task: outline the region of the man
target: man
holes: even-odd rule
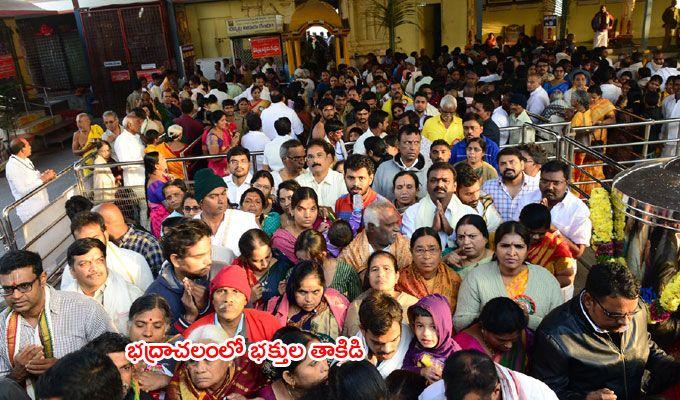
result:
[[[164,122],[167,121],[171,121],[181,116],[181,110],[177,105],[178,99],[177,95],[170,89],[163,91],[163,95],[162,108],[165,110],[160,110],[162,114],[165,114],[167,118],[163,118]]]
[[[229,97],[227,93],[221,90],[220,91],[221,84],[216,80],[210,80],[209,83],[209,91],[205,97],[210,97],[208,96],[214,95],[217,99],[218,104],[221,105],[223,101],[229,99]]]
[[[509,109],[509,99],[508,95],[501,95],[498,91],[494,91],[489,95],[493,104],[494,108],[491,118],[496,125],[497,125],[499,129],[509,126],[509,117],[508,113]],[[503,141],[503,134],[500,135],[498,144],[500,145],[506,143],[507,143],[507,138]]]
[[[6,165],[6,175],[10,190],[15,200],[19,200],[43,184],[55,179],[56,175],[53,169],[48,169],[42,173],[37,170],[29,158],[32,153],[32,148],[29,142],[23,138],[16,138],[11,140],[10,145],[10,151],[11,155]],[[47,190],[42,190],[15,208],[21,222],[25,223],[49,205],[49,199]]]
[[[140,78],[138,79],[133,79],[131,82],[133,91],[127,96],[126,101],[126,113],[131,112],[135,108],[139,107],[141,104],[143,90],[146,86],[146,78]]]
[[[663,11],[662,18],[664,30],[664,38],[663,42],[662,49],[667,51],[670,48],[672,36],[676,38],[676,43],[678,42],[678,38],[676,30],[678,24],[679,16],[676,0],[671,0],[670,5]]]
[[[254,74],[253,77],[254,81],[252,85],[250,86],[238,96],[233,100],[237,102],[242,98],[246,98],[250,101],[252,101],[252,96],[251,92],[253,87],[257,87],[261,89],[261,93],[260,97],[264,100],[270,101],[272,100],[270,95],[269,88],[265,85],[266,81],[266,78],[264,74]]]
[[[504,148],[498,154],[498,162],[500,174],[499,178],[488,180],[482,185],[482,190],[493,198],[494,203],[498,211],[501,215],[503,221],[518,221],[520,212],[525,205],[532,202],[535,197],[535,192],[538,188],[538,184],[534,181],[527,179],[524,173],[524,161],[519,150],[515,148]]]
[[[321,139],[325,138],[326,134],[325,130],[324,125],[327,121],[334,119],[336,116],[336,112],[333,100],[324,98],[320,101],[318,106],[318,110],[320,117],[319,121],[315,124],[312,130],[311,134],[313,139]]]
[[[365,154],[366,152],[364,143],[367,138],[372,136],[384,138],[386,135],[385,131],[389,124],[389,114],[382,110],[375,110],[368,116],[368,130],[363,133],[356,141],[353,147],[353,154]]]
[[[430,227],[439,233],[440,240],[442,248],[455,246],[455,228],[459,219],[468,214],[476,214],[476,210],[463,204],[456,195],[456,171],[449,163],[439,162],[429,167],[426,180],[427,196],[407,209],[403,216],[402,225],[402,232],[405,236],[410,238],[417,229],[423,227]]]
[[[336,202],[341,195],[347,193],[347,189],[344,182],[343,175],[331,168],[334,161],[334,151],[330,144],[324,140],[314,139],[308,144],[306,155],[308,170],[297,177],[296,180],[301,186],[306,186],[314,189],[318,196],[319,206],[333,208]]]
[[[442,379],[427,387],[417,399],[422,400],[451,400],[455,399],[466,400],[472,399],[497,400],[558,400],[556,394],[544,383],[534,378],[502,366],[494,362],[487,354],[474,350],[462,350],[453,353],[447,358],[443,368]]]
[[[153,276],[157,276],[163,263],[162,249],[157,239],[149,233],[136,227],[132,224],[128,224],[119,208],[114,203],[104,203],[95,207],[93,211],[99,214],[103,217],[110,240],[118,247],[132,251],[142,255],[147,262],[152,272]],[[170,196],[175,197],[176,193],[173,192]]]
[[[112,271],[118,274],[127,282],[137,287],[142,291],[146,290],[153,280],[151,271],[146,261],[142,255],[133,251],[118,247],[109,240],[109,235],[102,216],[94,212],[89,212],[85,211],[76,215],[71,222],[71,233],[75,239],[88,238],[92,238],[99,239],[106,247],[106,260],[108,268]],[[66,287],[74,283],[74,279],[70,268],[65,268],[62,275],[61,286]]]
[[[215,71],[214,76],[215,74],[215,80],[220,83],[224,83],[228,80],[227,79],[226,73],[222,70],[221,62],[219,61],[215,61],[214,66]]]
[[[445,140],[441,139],[437,139],[430,145],[430,149],[429,156],[432,163],[443,162],[447,162],[451,159],[452,155],[451,148]]]
[[[333,91],[334,101],[334,105],[336,112],[337,119],[341,121],[344,127],[352,123],[351,119],[353,118],[353,109],[351,105],[347,106],[348,100],[347,93],[342,89],[337,89]]]
[[[349,221],[352,216],[353,211],[363,212],[368,206],[381,197],[372,189],[371,185],[373,181],[375,172],[374,167],[374,162],[365,155],[354,154],[347,159],[344,166],[344,180],[348,193],[339,197],[335,204],[335,215],[339,218]],[[361,196],[361,205],[357,204],[354,196]],[[359,226],[363,227],[363,220]],[[358,205],[362,208],[357,209]]]
[[[548,155],[544,148],[534,143],[529,143],[518,146],[518,148],[524,160],[524,173],[528,179],[538,181],[540,177],[540,172],[541,168],[548,160]]]
[[[94,148],[96,140],[101,140],[103,133],[102,128],[95,124],[93,125],[91,122],[90,116],[86,113],[81,113],[76,116],[76,123],[78,130],[73,134],[72,149],[73,154],[79,157],[83,157],[89,155]]]
[[[357,127],[361,129],[363,133],[369,130],[368,120],[370,113],[370,107],[364,102],[358,102],[354,107],[354,123],[346,128],[348,133],[352,128]]]
[[[432,117],[440,114],[436,107],[429,103],[427,94],[423,91],[418,91],[414,96],[413,105],[406,107],[406,111],[413,109],[416,113],[419,119],[418,122],[418,127],[422,130],[426,117]]]
[[[612,263],[593,265],[587,278],[584,291],[566,303],[554,309],[543,319],[536,332],[533,353],[533,375],[548,385],[561,398],[612,399],[624,399],[637,397],[641,393],[654,394],[680,379],[680,364],[660,349],[652,340],[647,330],[648,319],[646,307],[640,305],[640,285],[627,267]],[[651,378],[643,388],[643,373]]]
[[[172,121],[183,128],[183,133],[182,142],[188,145],[192,143],[202,135],[204,129],[203,124],[192,117],[194,110],[194,103],[188,99],[183,99],[180,104],[182,115],[178,118],[176,118]]]
[[[240,145],[251,153],[256,153],[254,152],[262,153],[266,145],[271,141],[269,137],[261,131],[262,127],[262,122],[260,116],[255,112],[247,114],[246,118],[246,122],[248,126],[248,133],[240,138]],[[252,170],[256,171],[262,169],[264,160],[264,155],[258,155],[254,157],[254,163]]]
[[[114,145],[114,150],[118,157],[118,162],[125,162],[142,161],[144,156],[144,145],[140,137],[142,121],[135,112],[130,112],[123,120],[124,131],[118,137]],[[143,186],[145,183],[144,165],[123,166],[123,181],[125,186]]]
[[[403,94],[403,88],[399,82],[392,82],[390,85],[390,89],[389,98],[383,103],[382,110],[388,113],[391,121],[394,116],[392,113],[392,106],[397,103],[403,104],[404,106],[409,105],[413,105],[413,100],[409,97]]]
[[[286,105],[285,101],[285,97],[281,91],[277,90],[273,90],[271,94],[271,105],[262,111],[261,115],[262,123],[262,130],[271,140],[275,140],[278,135],[275,127],[275,123],[278,119],[286,117],[290,121],[292,134],[296,137],[299,137],[302,133],[304,129],[302,122],[295,111]]]
[[[500,140],[500,131],[499,127],[492,117],[495,111],[493,102],[488,96],[484,95],[475,96],[474,107],[474,113],[480,117],[483,122],[482,123],[483,132],[484,137],[489,139],[498,145]]]
[[[106,258],[106,247],[100,240],[91,238],[83,238],[73,242],[67,249],[67,260],[71,273],[75,280],[70,285],[62,286],[62,290],[69,292],[75,292],[94,299],[98,303],[103,306],[116,328],[120,332],[127,332],[128,322],[128,314],[130,307],[134,301],[144,293],[139,288],[127,282],[118,274],[107,269]]]
[[[171,329],[171,334],[182,333],[201,316],[206,315],[210,308],[210,304],[208,296],[208,278],[212,263],[211,234],[210,228],[203,222],[195,220],[190,220],[174,228],[163,240],[163,252],[165,261],[159,275],[148,288],[144,294],[159,294],[167,301],[170,309]]]
[[[509,135],[508,142],[503,144],[533,143],[535,140],[535,132],[533,128],[521,128],[526,124],[532,124],[533,122],[525,109],[527,106],[527,98],[522,94],[516,93],[511,95],[509,100],[510,106],[509,126],[520,127],[510,131]]]
[[[421,154],[421,134],[415,125],[405,125],[399,130],[398,137],[398,152],[393,159],[382,163],[377,169],[373,187],[381,195],[391,201],[395,200],[393,184],[393,178],[399,171],[412,171],[417,175],[420,182],[425,182],[427,170],[433,163]],[[419,193],[419,199],[426,195],[426,189],[422,184]]]
[[[286,142],[293,139],[291,132],[291,121],[286,117],[280,117],[274,123],[274,128],[278,136],[266,144],[263,151],[264,157],[263,169],[274,172],[279,171],[284,168],[284,167],[281,155],[280,156],[282,145]]]
[[[229,203],[227,197],[227,185],[224,179],[217,176],[211,168],[198,170],[194,178],[195,184],[195,198],[201,207],[202,212],[194,217],[206,223],[212,232],[211,239],[213,247],[213,260],[228,263],[240,255],[238,242],[243,233],[250,229],[258,227],[253,214],[229,208]]]
[[[163,80],[163,75],[159,73],[153,73],[151,77],[152,77],[152,82],[148,86],[148,91],[153,101],[162,101],[162,87],[161,87]]]
[[[422,130],[422,136],[432,141],[439,139],[444,139],[450,146],[463,139],[462,119],[456,115],[457,103],[456,98],[450,95],[445,95],[440,102],[440,115],[429,118],[424,124]]]
[[[466,114],[463,122],[464,140],[459,142],[454,145],[451,151],[451,156],[448,162],[454,164],[467,159],[466,147],[470,139],[482,137],[486,144],[486,150],[484,156],[484,160],[498,170],[497,156],[499,149],[498,145],[493,141],[485,136],[482,135],[483,131],[483,122],[480,117],[472,113]]]
[[[594,32],[593,48],[608,47],[608,30],[613,29],[614,21],[614,17],[607,10],[605,5],[602,5],[599,12],[597,12],[591,21],[591,26]]]
[[[527,90],[530,94],[526,107],[528,112],[537,115],[541,115],[544,109],[551,103],[548,95],[541,85],[542,83],[541,77],[537,74],[530,74],[527,78]]]
[[[227,188],[228,198],[230,205],[238,205],[242,195],[250,186],[250,181],[252,178],[250,171],[250,152],[246,148],[239,146],[230,148],[227,153],[227,157],[229,174],[223,178]]]
[[[402,323],[402,308],[396,300],[387,294],[376,291],[363,300],[359,309],[360,331],[356,334],[362,341],[367,354],[366,359],[376,366],[382,377],[386,378],[393,371],[401,369],[408,347],[414,335],[407,324]]]
[[[501,216],[494,205],[493,198],[487,194],[481,194],[481,188],[480,179],[471,166],[465,163],[460,163],[455,166],[456,174],[456,195],[462,203],[474,209],[478,215],[482,216],[487,225],[487,228],[490,233],[495,232],[498,227],[503,221]]]
[[[112,151],[111,157],[114,161],[118,159],[114,151],[113,150],[115,142],[118,137],[123,131],[123,127],[120,123],[117,114],[113,111],[110,110],[103,113],[102,118],[105,125],[107,129],[102,136],[102,140],[103,140],[109,143]]]
[[[211,281],[209,297],[213,305],[214,311],[199,319],[188,328],[184,334],[190,337],[193,332],[202,327],[212,325],[221,327],[230,339],[242,335],[248,344],[272,340],[273,335],[281,326],[277,318],[270,313],[245,307],[251,302],[252,290],[245,270],[241,266],[231,265],[222,269]],[[266,383],[266,378],[262,372],[262,368],[245,355],[234,360],[234,371],[231,379],[233,387],[230,393],[237,393],[250,397]]]
[[[344,124],[338,119],[336,118],[325,122],[324,126],[324,130],[326,133],[325,140],[333,147],[334,151],[334,156],[336,161],[342,161],[346,160],[348,155],[343,138],[342,140]]]
[[[3,334],[0,338],[0,376],[6,376],[20,383],[27,380],[31,383],[56,363],[59,358],[79,349],[92,339],[107,331],[114,331],[115,329],[104,309],[95,301],[79,294],[59,291],[47,285],[47,275],[44,271],[40,255],[23,249],[6,252],[0,259],[0,282],[3,297],[8,307],[0,313],[0,328]]]
[[[282,170],[271,172],[274,179],[274,186],[278,189],[279,184],[284,181],[294,179],[301,175],[305,167],[305,149],[300,141],[294,139],[286,141],[282,144],[279,154],[284,166]]]
[[[38,398],[56,400],[122,400],[125,394],[123,390],[121,376],[112,360],[108,357],[96,351],[88,349],[82,349],[66,355],[56,363],[55,367],[51,369],[41,377],[36,386],[36,393]]]

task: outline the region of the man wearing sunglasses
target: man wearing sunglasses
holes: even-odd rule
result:
[[[671,383],[680,380],[680,364],[658,347],[651,338],[647,330],[647,312],[639,300],[640,285],[627,267],[613,264],[597,264],[590,269],[584,291],[546,316],[536,331],[533,359],[533,375],[550,386],[561,399],[574,398],[593,400],[633,399],[639,398],[642,392],[650,394],[658,393]],[[643,385],[642,379],[645,369],[651,373],[651,379]]]

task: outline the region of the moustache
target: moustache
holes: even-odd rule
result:
[[[312,164],[311,168],[312,168],[319,166],[320,168],[321,164],[317,163],[313,163],[315,164]]]

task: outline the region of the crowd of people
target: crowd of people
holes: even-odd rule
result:
[[[658,53],[644,66],[641,53],[626,54],[612,61],[604,48],[575,47],[572,37],[551,46],[522,35],[517,45],[505,45],[500,37],[465,50],[442,48],[436,57],[388,51],[381,61],[372,54],[362,66],[339,65],[328,70],[298,69],[287,84],[270,60],[252,71],[240,64],[215,63],[215,81],[193,76],[180,85],[174,73],[135,83],[122,123],[114,111],[104,112],[105,131],[80,114],[73,142],[73,153],[91,159],[95,196],[72,196],[65,205],[73,237],[59,289],[48,284],[40,255],[25,250],[11,251],[0,258],[0,282],[7,307],[0,316],[0,377],[0,398],[217,400],[386,399],[633,399],[674,389],[680,377],[680,364],[658,347],[647,332],[647,311],[640,303],[640,285],[626,266],[601,262],[589,268],[584,290],[574,291],[577,263],[591,243],[592,226],[588,206],[570,188],[572,167],[554,157],[555,147],[526,123],[571,121],[572,126],[599,126],[616,122],[616,107],[651,118],[680,117],[680,82],[676,59]],[[271,339],[287,344],[333,343],[340,336],[358,336],[365,350],[366,360],[341,363],[304,358],[283,366],[242,357],[232,360],[163,361],[157,365],[131,364],[123,354],[129,342],[172,343],[185,339],[203,343],[220,343],[241,335],[248,345]],[[52,173],[16,171],[23,193],[54,177]],[[31,145],[23,139],[11,143],[16,168],[30,169]],[[137,192],[145,199],[135,213],[119,200],[120,190]],[[211,156],[203,166],[165,161],[181,154]],[[575,137],[583,144],[608,141],[605,127]],[[649,138],[677,139],[678,124],[667,124]],[[676,142],[654,147],[660,156],[675,152]],[[41,204],[27,204],[24,216],[39,211]],[[576,153],[574,164],[588,163],[585,153]],[[137,163],[110,168],[110,161]]]

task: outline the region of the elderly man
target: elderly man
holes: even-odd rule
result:
[[[109,240],[109,235],[102,216],[93,212],[84,211],[75,215],[71,223],[71,230],[72,234],[76,240],[84,238],[92,238],[99,239],[106,247],[106,260],[108,268],[112,271],[118,274],[127,282],[137,287],[143,291],[152,283],[153,277],[150,269],[144,257],[138,253],[118,247]],[[65,268],[62,275],[61,286],[66,287],[74,283],[74,278],[71,272],[71,268]]]
[[[463,121],[463,129],[466,140],[460,141],[453,146],[449,163],[454,164],[467,159],[466,149],[468,142],[471,138],[477,138],[482,137],[486,144],[486,151],[484,155],[484,160],[498,170],[497,155],[500,149],[494,141],[482,135],[484,127],[484,121],[478,115],[471,113],[467,113]]]
[[[280,170],[271,172],[274,179],[274,187],[277,188],[281,182],[288,180],[293,180],[300,176],[304,170],[306,163],[305,149],[303,145],[299,140],[292,139],[282,143],[279,153],[284,167]]]
[[[64,291],[80,293],[93,299],[103,306],[116,328],[120,332],[127,332],[128,322],[128,314],[130,307],[134,301],[144,293],[139,288],[127,282],[118,274],[108,270],[106,263],[106,247],[100,240],[91,238],[85,238],[74,241],[67,250],[67,260],[71,273],[75,279],[70,285],[61,287]]]
[[[269,313],[245,307],[249,304],[252,292],[246,272],[241,266],[231,265],[222,269],[213,279],[210,284],[210,293],[209,297],[215,311],[208,314],[198,320],[188,328],[184,335],[191,337],[192,333],[205,326],[218,326],[225,331],[227,337],[243,336],[249,345],[260,341],[271,340],[274,334],[281,326],[277,318]],[[234,364],[233,387],[230,393],[239,393],[248,397],[256,393],[266,381],[260,366],[244,356],[235,360]]]
[[[215,261],[229,263],[240,254],[238,242],[244,232],[258,227],[254,214],[229,208],[227,197],[227,185],[224,180],[216,175],[212,169],[206,168],[197,171],[194,178],[195,186],[195,198],[201,207],[202,212],[194,217],[206,223],[211,230],[212,254]]]
[[[98,140],[102,139],[103,131],[98,125],[91,123],[90,116],[86,113],[81,113],[76,116],[76,122],[78,130],[73,134],[72,149],[73,154],[80,157],[84,157],[90,154],[94,150],[95,142]]]
[[[52,180],[57,176],[54,170],[49,169],[41,173],[37,170],[29,158],[32,153],[32,148],[29,142],[23,138],[14,138],[10,143],[10,151],[11,155],[6,165],[6,177],[12,194],[15,200],[19,200],[40,186]],[[26,222],[49,205],[49,199],[47,190],[42,190],[18,206],[16,209],[17,214],[22,222]]]
[[[384,250],[389,252],[397,258],[398,267],[403,268],[411,264],[411,254],[408,239],[400,233],[400,215],[393,204],[384,199],[377,199],[365,208],[363,218],[365,229],[359,233],[341,253],[339,258],[354,267],[357,272],[363,273],[367,267],[368,258],[375,250]]]
[[[424,124],[422,130],[422,135],[432,142],[438,139],[445,139],[451,146],[464,138],[461,118],[456,115],[457,103],[456,99],[451,95],[445,95],[440,102],[440,115],[429,118]]]
[[[528,115],[525,109],[527,106],[527,97],[520,93],[516,93],[509,96],[510,109],[509,122],[509,126],[520,127],[510,131],[509,138],[507,143],[501,143],[501,145],[508,144],[531,143],[535,141],[535,132],[533,128],[529,128],[519,129],[525,125],[533,123],[532,119]]]
[[[111,146],[112,152],[111,156],[113,160],[118,160],[117,156],[115,153],[114,148],[115,142],[119,135],[123,132],[124,128],[120,123],[118,116],[114,111],[109,110],[104,112],[102,116],[103,121],[107,129],[102,136],[102,140],[108,142]]]
[[[527,90],[530,94],[529,98],[527,101],[527,111],[536,115],[541,115],[543,111],[550,103],[550,99],[545,89],[541,86],[542,82],[541,77],[537,74],[530,74],[527,78]]]
[[[118,157],[118,162],[131,162],[135,161],[139,162],[143,160],[145,147],[140,137],[142,123],[142,119],[138,117],[136,113],[130,112],[123,120],[124,131],[117,138],[114,145],[114,150]],[[123,166],[123,181],[125,186],[143,186],[145,181],[144,166],[142,165]]]
[[[408,105],[413,105],[413,101],[409,96],[404,95],[402,85],[398,82],[392,82],[390,85],[390,91],[388,100],[384,102],[382,110],[388,113],[391,119],[395,116],[392,113],[392,106],[398,103],[403,104],[405,108]]]
[[[456,173],[456,195],[462,203],[474,209],[478,215],[482,216],[487,225],[487,228],[490,233],[495,232],[498,226],[504,221],[494,205],[493,199],[490,195],[481,193],[481,183],[480,178],[475,172],[472,167],[465,163],[460,163],[455,166]]]
[[[301,186],[306,186],[314,189],[318,196],[319,204],[322,207],[334,208],[336,202],[342,195],[347,193],[347,189],[345,185],[343,175],[331,168],[334,160],[334,150],[328,142],[322,139],[313,139],[309,144],[307,148],[306,154],[308,170],[297,177],[296,180]]]
[[[403,216],[402,227],[402,233],[409,238],[420,227],[430,227],[439,233],[440,240],[442,248],[447,247],[454,247],[455,239],[455,228],[459,219],[468,214],[477,214],[476,210],[463,204],[456,195],[456,170],[448,163],[440,162],[432,165],[427,172],[426,186],[428,195],[418,202],[407,209]]]
[[[8,307],[0,313],[0,330],[3,334],[0,343],[0,376],[7,377],[23,384],[27,379],[29,383],[35,383],[35,378],[43,374],[62,357],[77,350],[102,333],[116,330],[102,306],[94,300],[78,294],[59,291],[47,285],[47,275],[44,271],[40,255],[29,251],[19,250],[8,252],[0,258],[0,282],[3,297]]]

